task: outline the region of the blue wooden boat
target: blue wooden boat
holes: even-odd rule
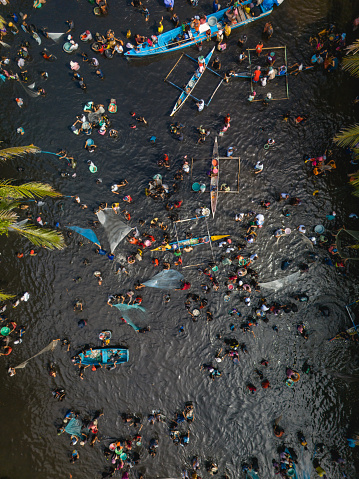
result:
[[[120,348],[98,348],[96,349],[90,349],[85,351],[78,354],[75,364],[80,365],[91,365],[113,366],[115,362],[118,364],[128,362],[129,358],[129,353],[128,349]]]
[[[204,244],[209,244],[211,238],[211,242],[217,241],[224,238],[231,236],[229,235],[212,235],[209,240],[209,236],[200,237],[181,240],[169,243],[170,244],[163,245],[151,250],[152,251],[159,251],[176,250],[179,248],[181,249],[187,246],[198,246]]]
[[[238,6],[238,15],[232,18],[230,11],[232,7],[226,8],[219,11],[208,16],[205,23],[201,25],[198,34],[194,28],[190,28],[189,38],[183,38],[183,31],[182,26],[163,33],[158,36],[156,43],[150,46],[147,41],[131,49],[124,54],[128,58],[139,58],[177,51],[194,45],[207,39],[207,31],[210,30],[210,36],[212,37],[217,35],[218,30],[223,28],[225,23],[229,23],[232,30],[248,24],[254,21],[259,20],[269,15],[273,10],[273,8],[266,9],[262,4],[263,2],[259,0],[260,4],[259,7],[261,13],[257,16],[253,17],[245,11],[242,7],[251,3],[252,0],[246,0]],[[285,0],[276,0],[279,5]],[[265,5],[269,0],[264,0]]]
[[[174,116],[177,111],[181,109],[184,103],[188,98],[191,94],[197,84],[205,71],[210,61],[212,55],[214,51],[215,47],[208,53],[208,55],[204,58],[199,56],[198,62],[200,65],[201,58],[204,66],[201,71],[200,67],[196,70],[180,95],[170,115],[170,116]]]

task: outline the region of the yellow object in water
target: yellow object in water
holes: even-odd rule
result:
[[[324,469],[321,467],[319,466],[315,468],[316,471],[319,476],[322,477],[325,475],[326,475],[326,473]]]
[[[313,192],[313,196],[317,195],[319,192],[319,190],[316,190]]]
[[[161,20],[159,23],[158,29],[158,33],[160,34],[162,33],[164,28]]]
[[[126,36],[128,39],[131,38],[132,35],[131,30],[128,30],[126,34]]]

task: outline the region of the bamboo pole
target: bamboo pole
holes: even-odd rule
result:
[[[288,67],[287,60],[286,45],[285,47],[285,57],[286,73],[286,82],[287,96],[289,100],[289,93],[288,76]]]
[[[165,78],[164,81],[166,81],[169,76],[177,65],[182,58],[183,56],[183,54],[182,54],[176,63]]]
[[[217,91],[222,84],[224,80],[223,78],[219,83],[214,91],[211,96],[206,106],[208,107],[214,96]]]
[[[263,50],[268,50],[279,49],[286,48],[286,46],[280,46],[276,47],[267,47],[261,49]],[[249,48],[246,50],[250,51],[254,51],[257,49],[253,48]]]
[[[180,87],[172,82],[168,80],[165,81],[181,91],[185,93],[192,98],[198,102],[201,101],[199,100],[195,97],[192,95],[187,93]],[[184,101],[181,104],[181,106],[184,102]]]
[[[189,221],[193,220],[197,220],[202,218],[206,218],[206,216],[198,216],[200,217],[195,217],[182,220],[177,220],[173,222],[176,223],[180,223]]]

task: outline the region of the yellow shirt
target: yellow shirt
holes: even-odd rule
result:
[[[231,27],[228,25],[227,24],[224,28],[224,32],[226,36],[229,36],[231,33]]]

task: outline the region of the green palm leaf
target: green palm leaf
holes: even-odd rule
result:
[[[42,246],[48,249],[57,249],[61,250],[65,247],[65,243],[63,235],[59,232],[54,230],[44,229],[31,225],[26,225],[19,223],[13,223],[8,229],[12,231],[16,232],[25,237],[32,243],[37,246]]]
[[[352,147],[359,143],[359,124],[355,124],[343,130],[332,139],[340,146],[343,147]]]
[[[347,57],[342,60],[342,69],[348,71],[352,76],[356,77],[359,77],[359,54],[357,54],[350,57]]]
[[[0,180],[0,198],[20,199],[21,198],[33,198],[37,197],[42,198],[46,196],[54,197],[58,197],[62,196],[60,193],[53,189],[50,185],[38,182],[31,182],[22,184],[18,186],[10,184],[10,181],[4,180]]]
[[[32,144],[27,146],[13,147],[0,150],[0,161],[3,161],[9,159],[13,157],[24,156],[25,154],[32,153],[36,153],[41,151],[41,149],[40,148]]]
[[[0,292],[0,301],[5,301],[15,297],[15,295],[7,294],[1,291]]]

